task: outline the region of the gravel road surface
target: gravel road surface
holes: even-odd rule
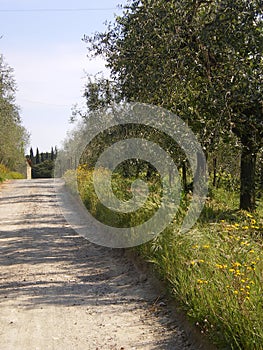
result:
[[[200,349],[198,345],[193,343],[181,327],[174,314],[149,278],[137,268],[122,250],[110,249],[93,245],[73,231],[63,217],[58,206],[52,180],[39,179],[41,180],[18,180],[4,183],[0,188],[0,350],[45,350],[49,349],[62,350],[111,350],[151,349],[192,350]]]

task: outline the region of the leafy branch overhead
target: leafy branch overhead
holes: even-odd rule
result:
[[[137,101],[162,106],[176,113],[185,120],[199,137],[207,154],[215,149],[220,139],[227,141],[234,134],[241,144],[240,207],[244,209],[255,209],[255,178],[256,156],[263,145],[263,103],[262,99],[263,37],[263,10],[262,1],[228,0],[214,1],[191,0],[175,1],[155,0],[129,1],[122,16],[117,17],[115,22],[109,25],[104,33],[97,33],[92,37],[85,36],[84,40],[88,45],[88,51],[91,56],[104,56],[111,71],[111,79],[115,82],[120,98],[130,101]]]

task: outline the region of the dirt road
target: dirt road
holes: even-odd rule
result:
[[[61,214],[57,202],[52,180],[20,180],[4,184],[0,189],[0,350],[24,350],[35,349],[75,350],[146,349],[197,350],[196,344],[190,346],[189,339],[179,327],[173,315],[147,277],[139,272],[122,252],[93,245],[75,233],[69,226]]]

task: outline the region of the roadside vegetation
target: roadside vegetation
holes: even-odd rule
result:
[[[172,223],[157,237],[148,243],[136,248],[143,257],[154,266],[160,277],[166,281],[169,291],[199,330],[221,349],[262,350],[263,339],[262,296],[263,274],[263,121],[262,86],[263,8],[257,0],[196,1],[192,0],[172,1],[158,0],[144,1],[130,0],[124,10],[123,15],[116,18],[115,22],[108,25],[104,32],[83,38],[91,57],[104,56],[111,73],[110,79],[98,74],[94,77],[88,76],[84,94],[86,109],[73,108],[72,122],[81,118],[83,124],[73,132],[70,139],[65,142],[61,157],[68,166],[60,170],[70,188],[75,187],[89,211],[99,220],[116,227],[138,225],[152,215],[158,207],[162,190],[152,168],[133,159],[117,168],[112,179],[112,187],[117,197],[125,202],[131,195],[131,183],[138,177],[147,182],[150,192],[143,209],[128,215],[114,213],[99,202],[93,187],[93,171],[100,152],[122,138],[150,135],[152,141],[161,145],[177,164],[182,180],[182,189],[180,207]],[[99,134],[82,155],[80,165],[78,150],[83,135],[82,130],[91,114],[104,111],[110,112],[112,105],[124,102],[138,102],[162,107],[181,117],[196,135],[206,156],[209,173],[209,191],[204,208],[197,223],[188,233],[180,234],[179,229],[192,200],[193,178],[187,157],[166,135],[162,143],[158,130],[151,131],[141,125],[130,126],[131,134],[126,126]],[[172,183],[174,179],[168,177],[162,180]],[[78,189],[74,180],[76,174],[78,181]],[[171,200],[175,194],[170,191]]]
[[[13,75],[13,71],[4,60],[4,59],[0,52],[0,182],[7,178],[16,178],[22,176],[16,173],[21,172],[25,169],[25,150],[29,139],[29,135],[23,126],[19,113],[19,109],[15,101],[16,84]]]
[[[11,179],[24,179],[24,175],[18,172],[12,171],[11,171],[5,166],[0,164],[0,183],[6,180]]]
[[[196,225],[188,232],[183,234],[179,233],[180,225],[184,217],[191,198],[190,193],[182,197],[181,207],[172,223],[165,231],[150,242],[134,248],[141,256],[153,266],[160,278],[166,281],[170,295],[175,299],[194,325],[220,349],[262,349],[263,333],[263,324],[262,313],[263,303],[262,296],[263,274],[263,203],[262,198],[258,203],[258,208],[253,214],[247,211],[237,209],[238,203],[238,192],[219,187],[210,189],[210,196]],[[149,183],[150,195],[143,209],[127,216],[119,213],[114,213],[100,203],[93,187],[93,171],[88,169],[86,165],[80,165],[77,170],[78,188],[74,187],[75,170],[68,170],[64,176],[66,183],[75,194],[77,190],[88,210],[100,221],[108,225],[119,227],[135,226],[140,224],[149,218],[158,207],[158,185],[155,181]],[[125,201],[130,197],[130,186],[133,179],[128,179],[118,173],[114,176],[112,185],[117,197]],[[96,171],[108,171],[105,169],[100,169]]]
[[[152,262],[162,277],[167,280],[170,291],[202,333],[207,336],[221,349],[261,349],[263,337],[262,301],[263,263],[262,218],[263,214],[262,209],[253,214],[242,211],[235,211],[231,204],[222,205],[221,196],[227,195],[216,189],[215,197],[208,200],[201,217],[195,228],[184,234],[177,234],[176,225],[172,225],[153,241],[138,248],[147,261]],[[212,208],[219,213],[211,221],[210,214]],[[229,197],[236,197],[236,193],[228,194]],[[217,211],[219,205],[221,210]]]
[[[27,161],[30,165],[32,169],[32,177],[33,179],[38,178],[52,178],[54,174],[54,170],[55,160],[57,156],[57,149],[55,146],[55,150],[52,146],[50,152],[39,152],[39,150],[37,146],[36,153],[35,155],[31,146],[30,153],[30,154],[26,156],[27,160]]]

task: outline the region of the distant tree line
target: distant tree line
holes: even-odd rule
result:
[[[25,128],[23,127],[19,113],[19,109],[15,100],[16,84],[13,75],[13,69],[5,62],[3,57],[0,52],[0,165],[4,166],[11,170],[20,171],[24,168],[25,158],[25,149],[29,140],[29,135]]]
[[[32,178],[51,178],[53,177],[54,165],[55,160],[57,156],[57,148],[52,147],[50,152],[39,152],[39,148],[37,146],[35,155],[32,147],[31,147],[29,156],[27,154],[27,159],[32,168]]]

